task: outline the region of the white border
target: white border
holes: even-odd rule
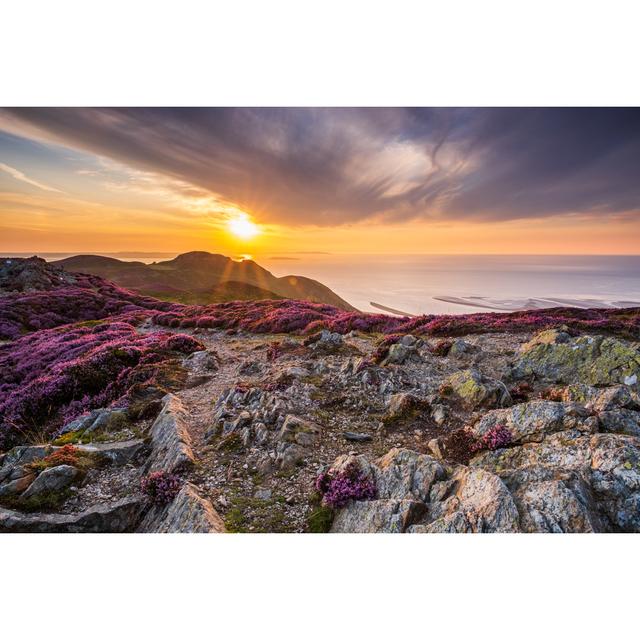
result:
[[[112,0],[108,2],[23,0],[2,5],[0,105],[261,105],[640,105],[637,77],[637,8],[634,2],[463,0],[440,2],[326,0],[318,2],[272,0],[223,2]],[[353,638],[386,637],[561,638],[622,637],[637,631],[638,536],[198,536],[0,536],[0,600],[3,638],[183,638],[202,637]]]

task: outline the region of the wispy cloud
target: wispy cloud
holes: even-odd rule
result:
[[[45,191],[63,193],[63,191],[47,185],[28,177],[22,172],[10,166],[0,162],[0,170],[4,171],[15,179],[26,183],[36,187]]]

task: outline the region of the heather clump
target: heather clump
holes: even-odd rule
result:
[[[14,282],[0,281],[0,292],[4,290],[8,292],[0,296],[0,340],[15,339],[28,332],[54,328],[61,325],[79,322],[88,322],[110,318],[118,315],[129,316],[140,313],[142,318],[150,313],[170,310],[181,306],[133,293],[99,277],[85,274],[70,274],[60,271],[64,275],[52,278],[49,271],[53,268],[48,264],[44,270],[44,276],[50,280],[45,288],[21,290]]]
[[[141,479],[141,490],[149,499],[154,505],[163,506],[173,501],[173,500],[179,492],[183,483],[182,479],[177,475],[164,471],[158,471],[149,474]]]
[[[140,335],[134,326],[125,322],[105,323],[95,326],[70,326],[36,332],[0,347],[0,369],[4,372],[0,389],[0,447],[4,448],[22,442],[33,430],[42,431],[44,427],[54,428],[86,411],[110,404],[127,396],[131,389],[155,384],[168,363],[173,363],[171,369],[176,370],[178,355],[202,349],[202,344],[190,337],[161,332]]]
[[[365,474],[355,462],[350,462],[346,467],[333,473],[327,472],[321,473],[316,480],[315,486],[317,491],[321,494],[323,505],[334,508],[340,508],[344,506],[351,500],[370,500],[376,498],[376,490],[374,481]]]
[[[493,450],[504,447],[510,444],[513,439],[513,435],[509,429],[504,425],[499,424],[493,427],[483,434],[476,446],[477,450],[486,449]]]

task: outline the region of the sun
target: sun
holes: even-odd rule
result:
[[[244,214],[230,219],[227,223],[227,228],[231,234],[243,240],[249,240],[259,234],[260,230],[258,226],[250,220],[248,215]]]

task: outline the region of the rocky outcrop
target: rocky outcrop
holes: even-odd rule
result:
[[[513,377],[519,379],[533,377],[557,383],[571,384],[577,382],[589,385],[601,385],[626,384],[630,386],[637,385],[640,374],[640,352],[637,344],[626,342],[615,338],[599,336],[582,336],[575,339],[562,330],[548,330],[539,334],[524,346],[520,357],[513,367]]]
[[[368,501],[352,501],[337,513],[332,528],[333,532],[465,532],[497,532],[518,530],[518,513],[512,498],[502,481],[495,475],[486,471],[461,467],[447,467],[430,456],[405,449],[394,449],[374,463],[370,463],[361,456],[355,458],[344,456],[336,460],[332,468],[334,472],[352,462],[357,463],[363,472],[374,480],[378,498]]]
[[[163,507],[153,507],[146,515],[136,531],[146,533],[225,533],[224,523],[209,500],[202,498],[195,487],[191,483],[186,483],[171,503]]]
[[[145,501],[141,496],[131,496],[112,503],[97,505],[80,513],[70,514],[28,514],[8,509],[0,508],[0,532],[28,533],[120,533],[132,531],[139,519],[144,509]]]
[[[195,460],[192,448],[191,439],[187,426],[188,415],[180,400],[175,395],[167,394],[163,399],[163,408],[151,427],[151,451],[146,468],[147,472],[162,471],[173,473],[185,470],[193,466]]]
[[[482,468],[498,475],[512,492],[519,510],[528,515],[523,521],[525,531],[640,531],[640,443],[637,438],[614,434],[598,433],[590,435],[572,429],[549,435],[542,442],[482,453],[471,461],[472,466]],[[574,514],[583,509],[584,518],[563,520],[558,515],[566,509]],[[559,481],[564,484],[552,487],[547,483]],[[574,525],[579,528],[563,529]]]

